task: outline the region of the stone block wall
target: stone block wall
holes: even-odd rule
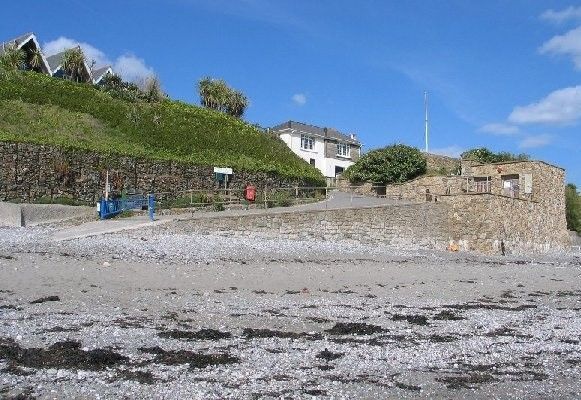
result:
[[[225,216],[221,218],[202,216],[191,220],[176,222],[184,233],[228,232],[228,234],[243,235],[259,234],[263,236],[279,238],[325,240],[353,240],[365,243],[382,243],[396,245],[406,248],[428,248],[445,249],[449,241],[448,208],[446,204],[407,204],[365,208],[329,210],[291,211],[234,216]]]
[[[118,192],[122,190],[161,193],[173,193],[193,189],[212,189],[216,187],[213,175],[213,168],[208,166],[199,166],[171,161],[144,159],[138,158],[32,144],[0,142],[0,201],[7,200],[33,201],[42,197],[65,197],[94,204],[101,195],[104,189],[106,174],[108,169],[111,189]],[[235,171],[229,186],[233,188],[243,188],[245,182],[251,182],[261,189],[285,186],[308,185],[308,182],[282,178],[273,174],[261,173],[250,173],[243,171]]]
[[[449,193],[460,193],[465,185],[465,181],[458,176],[423,176],[401,184],[395,184],[387,185],[385,190],[387,196],[400,198],[405,200],[419,202],[426,201],[426,190],[429,190],[432,199],[438,195],[443,195]]]
[[[566,224],[561,224],[558,219],[553,218],[544,205],[540,203],[526,200],[485,193],[474,193],[470,194],[439,196],[439,202],[449,206],[450,240],[459,245],[461,249],[489,253],[500,253],[500,244],[503,240],[508,253],[523,254],[564,250],[569,247],[570,241],[566,228]]]
[[[369,183],[371,182],[355,183],[351,183],[348,179],[336,178],[336,186],[338,190],[346,192],[352,192],[360,195],[367,196],[376,196],[384,193],[384,185]]]

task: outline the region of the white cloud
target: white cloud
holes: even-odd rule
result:
[[[298,94],[294,94],[291,99],[292,99],[293,102],[299,106],[303,106],[306,104],[307,100],[307,98],[305,94],[299,93]]]
[[[94,60],[96,66],[102,66],[112,64],[102,51],[87,43],[75,41],[77,40],[64,37],[59,37],[58,39],[45,43],[43,47],[43,52],[48,56],[56,54],[60,52],[77,46],[81,47],[87,59],[87,63],[90,65],[92,60]]]
[[[456,158],[460,157],[461,153],[465,150],[459,146],[455,145],[454,145],[442,148],[430,149],[429,152],[430,153]]]
[[[144,60],[133,55],[129,54],[122,55],[118,57],[113,61],[102,51],[89,44],[65,37],[59,37],[58,39],[45,43],[43,47],[43,52],[48,56],[52,55],[73,47],[80,46],[85,54],[87,59],[87,64],[91,65],[92,61],[95,60],[95,67],[101,67],[107,65],[111,65],[115,73],[119,74],[125,81],[141,83],[154,74],[154,70],[146,64]]]
[[[153,69],[145,64],[144,60],[132,55],[124,55],[117,58],[117,59],[113,66],[113,70],[127,81],[134,82],[141,82],[154,74]]]
[[[553,139],[551,135],[545,134],[541,134],[539,135],[529,136],[525,138],[519,142],[519,148],[524,149],[536,148],[543,147],[551,143]]]
[[[559,24],[564,22],[568,20],[581,20],[581,7],[575,7],[571,6],[567,8],[559,11],[551,9],[547,10],[540,15],[541,19],[551,22]]]
[[[491,123],[483,126],[478,130],[481,132],[490,133],[496,135],[513,135],[519,133],[519,128],[513,125],[501,123]]]
[[[542,54],[567,55],[572,57],[574,64],[577,69],[581,69],[581,26],[580,26],[562,35],[558,35],[553,37],[542,45],[538,50]]]
[[[575,86],[554,91],[544,98],[535,103],[524,106],[515,107],[508,119],[511,123],[518,124],[547,123],[545,124],[561,124],[572,123],[581,118],[581,86]]]

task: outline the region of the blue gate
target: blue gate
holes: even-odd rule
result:
[[[147,195],[130,195],[124,198],[116,199],[110,199],[100,198],[98,205],[98,212],[100,219],[108,219],[120,214],[124,211],[136,209],[142,210],[147,209],[148,211],[149,217],[153,222],[154,218],[155,199],[153,194]]]

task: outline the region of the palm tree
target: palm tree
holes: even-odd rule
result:
[[[227,107],[227,113],[237,118],[241,118],[243,115],[248,105],[248,99],[239,91],[233,91],[230,96]]]
[[[0,66],[7,70],[13,71],[23,69],[25,65],[26,57],[25,52],[17,47],[16,43],[12,43],[14,44],[5,45],[3,49],[4,53],[0,55]]]
[[[229,87],[225,81],[220,79],[213,79],[209,77],[205,77],[198,82],[198,90],[200,97],[201,104],[206,107],[225,113],[238,118],[242,117],[243,114],[248,105],[248,99],[239,91],[237,91]]]
[[[86,70],[85,63],[86,59],[84,54],[79,45],[75,48],[71,49],[65,51],[62,58],[62,66],[66,74],[70,79],[78,82],[84,79],[84,74]]]
[[[41,52],[40,49],[36,48],[35,49],[31,51],[31,53],[29,61],[30,68],[36,71],[40,71],[42,67],[43,63],[43,57]]]

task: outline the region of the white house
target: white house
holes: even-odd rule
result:
[[[361,150],[361,144],[356,138],[354,134],[348,135],[341,133],[333,128],[323,128],[298,122],[289,121],[270,128],[272,132],[278,134],[281,139],[285,142],[294,153],[320,170],[325,177],[330,178],[334,178],[341,174],[346,168],[350,166],[359,159]]]

